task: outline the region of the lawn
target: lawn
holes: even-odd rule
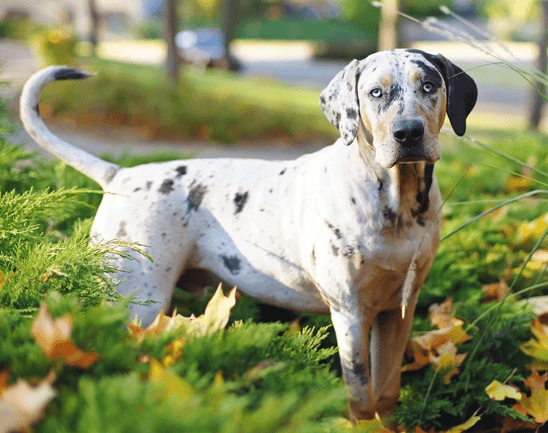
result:
[[[186,317],[202,315],[214,290],[204,300],[196,300],[177,288],[173,303],[180,317],[162,319],[152,330],[144,331],[137,324],[127,325],[126,300],[118,297],[105,258],[117,254],[118,243],[89,247],[87,232],[101,196],[92,182],[60,162],[43,162],[2,138],[0,145],[0,334],[6,336],[0,340],[0,411],[22,411],[23,428],[34,422],[33,431],[77,432],[102,431],[315,432],[348,431],[345,397],[329,317],[286,312],[242,296],[231,310],[227,328],[199,333]],[[501,425],[537,427],[544,423],[548,407],[543,376],[536,376],[529,366],[546,371],[546,330],[538,322],[533,340],[532,319],[540,313],[520,300],[546,295],[548,252],[544,236],[548,231],[548,137],[516,130],[494,130],[484,135],[486,146],[443,134],[441,138],[443,157],[436,165],[436,175],[444,199],[442,243],[419,299],[396,420],[410,431],[443,431],[471,420],[479,430]],[[76,116],[102,116],[99,105],[107,99],[125,123],[129,114],[173,125],[180,121],[171,111],[193,115],[175,93],[159,95],[154,78],[161,79],[162,71],[88,60],[93,69],[106,72],[93,79],[49,90],[45,100],[55,114],[77,109]],[[269,82],[227,79],[222,73],[199,75],[188,73],[179,91],[204,96],[205,102],[186,100],[204,115],[214,109],[216,92],[221,88],[230,102],[215,111],[233,109],[235,95],[246,95],[236,103],[251,111],[255,103],[272,107],[267,117],[287,126],[286,110],[297,110],[302,115],[312,115],[312,95]],[[516,388],[499,386],[503,397],[498,401],[484,391],[496,381]],[[51,331],[64,349],[58,352],[41,337]],[[240,115],[226,124],[249,132]],[[497,205],[498,209],[460,229],[471,219]],[[34,408],[20,406],[31,398],[43,403]],[[201,124],[215,131],[211,116]],[[4,135],[10,127],[2,111]],[[136,78],[122,85],[128,71]],[[6,431],[5,418],[0,417],[0,431]],[[532,400],[541,411],[527,410]],[[328,137],[333,134],[325,120]],[[155,100],[149,112],[145,106]],[[207,312],[200,320],[207,323]]]

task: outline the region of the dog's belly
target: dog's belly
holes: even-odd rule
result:
[[[230,286],[236,286],[244,293],[265,303],[299,311],[319,313],[329,313],[329,308],[321,297],[314,283],[305,270],[291,261],[271,251],[269,247],[259,246],[251,242],[229,236],[217,222],[218,228],[212,222],[207,231],[198,236],[193,253],[187,264],[186,269],[199,270],[211,281],[221,281]]]

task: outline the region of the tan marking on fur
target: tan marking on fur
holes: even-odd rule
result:
[[[391,74],[386,74],[381,78],[380,83],[385,89],[391,86],[393,82],[393,78]]]
[[[417,69],[412,69],[409,74],[409,81],[412,82],[420,82],[421,80],[421,75],[419,70]]]

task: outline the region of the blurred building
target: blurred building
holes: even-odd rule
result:
[[[0,0],[0,19],[15,19],[30,18],[38,22],[53,25],[71,22],[78,34],[85,37],[90,31],[90,18],[88,0],[24,0]],[[95,0],[98,9],[101,17],[101,32],[113,36],[124,33],[134,24],[146,18],[156,15],[162,3],[162,0]]]

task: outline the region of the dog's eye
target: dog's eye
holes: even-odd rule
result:
[[[378,88],[374,88],[370,93],[374,98],[380,98],[382,95],[382,90]]]
[[[423,91],[426,93],[431,93],[434,89],[434,85],[431,83],[428,82],[423,84]]]

